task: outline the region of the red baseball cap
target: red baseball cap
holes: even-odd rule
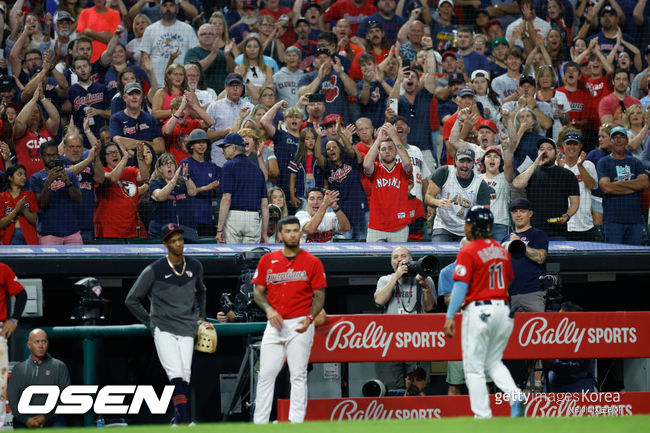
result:
[[[327,126],[333,124],[334,124],[338,121],[342,122],[342,118],[340,115],[336,114],[331,114],[326,116],[325,116],[324,120],[321,122],[321,126]]]
[[[457,55],[452,51],[446,51],[442,53],[441,58],[442,59],[446,58],[445,57],[450,55],[457,59]]]
[[[500,156],[502,156],[502,152],[500,148],[498,146],[494,145],[490,146],[485,150],[485,154],[486,156],[489,152],[493,151],[497,152]]]
[[[478,122],[477,129],[481,129],[483,127],[491,129],[495,134],[497,132],[497,128],[496,123],[492,121],[487,119],[483,119],[483,120]],[[495,146],[490,146],[493,147]]]

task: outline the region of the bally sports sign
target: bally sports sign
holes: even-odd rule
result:
[[[519,313],[515,315],[513,331],[504,354],[504,359],[598,358],[650,358],[650,312],[584,312],[580,313]],[[355,315],[329,316],[324,325],[316,328],[310,362],[361,362],[394,361],[461,360],[460,333],[453,339],[446,338],[443,331],[444,314],[421,314],[417,315]],[[457,327],[462,333],[461,316],[456,315]]]

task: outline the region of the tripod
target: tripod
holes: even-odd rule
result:
[[[260,354],[261,338],[260,336],[251,337],[250,334],[247,338],[247,347],[246,352],[242,360],[237,376],[236,386],[226,407],[227,409],[223,415],[223,421],[227,421],[229,416],[232,415],[234,409],[240,402],[252,413],[254,409],[255,396],[256,376],[255,368],[259,361]],[[249,388],[246,392],[247,379],[249,383]],[[246,397],[249,397],[249,402],[245,403]]]

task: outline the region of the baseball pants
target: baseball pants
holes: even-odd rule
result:
[[[462,342],[463,366],[466,384],[469,392],[471,408],[476,418],[490,418],[492,415],[488,393],[486,387],[486,373],[490,375],[494,382],[504,393],[509,395],[511,403],[514,399],[518,400],[523,396],[502,360],[502,356],[513,328],[513,320],[510,316],[510,309],[505,301],[499,300],[493,300],[490,305],[482,305],[476,306],[474,302],[470,303],[463,311],[462,324]]]
[[[408,225],[401,229],[391,232],[381,231],[368,228],[366,242],[406,242],[408,238],[409,232]]]
[[[304,333],[298,333],[294,330],[300,327],[304,316],[290,319],[285,319],[281,329],[274,328],[268,321],[262,340],[260,355],[260,368],[258,379],[253,420],[255,424],[268,423],[272,406],[275,380],[286,359],[289,367],[291,388],[290,397],[289,421],[293,423],[300,423],[304,421],[306,411],[308,394],[307,383],[307,367],[313,341],[314,331],[313,323]]]
[[[259,212],[234,210],[230,210],[224,226],[225,236],[226,243],[259,243],[261,239],[261,218]]]
[[[5,337],[0,336],[0,403],[0,427],[4,426],[6,419],[6,398],[7,392],[8,360],[8,348],[7,341]],[[0,321],[0,325],[2,324]]]
[[[194,337],[180,336],[168,332],[162,331],[157,327],[154,330],[154,342],[159,359],[169,379],[179,378],[188,383],[190,382],[191,370],[194,345]]]

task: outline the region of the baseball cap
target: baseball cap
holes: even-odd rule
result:
[[[489,128],[490,129],[495,133],[497,132],[497,127],[495,122],[491,120],[487,119],[482,119],[484,120],[479,121],[477,125],[477,129],[485,128]],[[492,146],[490,147],[494,147],[496,146]]]
[[[13,77],[6,75],[2,75],[4,76],[0,76],[0,90],[5,91],[9,90],[16,87],[16,85],[15,81]]]
[[[524,75],[520,78],[519,82],[519,86],[523,86],[522,85],[527,83],[532,85],[534,87],[536,84],[534,77],[525,75]]]
[[[502,156],[502,152],[499,146],[493,145],[491,146],[489,146],[485,151],[485,155],[489,154],[488,153],[493,151],[498,153],[501,157]]]
[[[137,90],[141,92],[143,92],[143,90],[141,86],[138,82],[129,82],[131,83],[127,83],[124,89],[124,94],[128,94],[135,90]]]
[[[526,198],[522,197],[518,197],[512,201],[509,208],[511,211],[517,208],[522,208],[530,210],[531,206],[530,201]]]
[[[393,126],[394,125],[399,121],[402,121],[409,125],[409,122],[405,116],[402,116],[398,115],[394,117],[393,117],[390,122]]]
[[[566,144],[567,143],[571,141],[574,141],[578,143],[581,143],[581,139],[580,135],[577,132],[571,131],[567,133],[566,133],[563,140]]]
[[[268,209],[269,219],[269,223],[277,223],[278,220],[282,217],[282,213],[281,208],[274,204],[269,204]]]
[[[207,134],[203,129],[198,128],[193,130],[192,130],[188,137],[188,142],[207,141],[209,141]]]
[[[43,70],[42,66],[35,66],[31,68],[30,67],[29,74],[30,72],[30,77],[34,77],[37,74]]]
[[[334,124],[338,121],[342,121],[342,117],[340,115],[336,114],[330,114],[326,116],[325,116],[324,120],[321,122],[321,126],[327,126],[333,124]]]
[[[160,4],[162,5],[162,4],[170,2],[176,4],[177,4],[177,1],[175,0],[160,0]]]
[[[498,38],[496,38],[492,43],[491,45],[493,49],[496,45],[502,44],[507,46],[505,47],[509,47],[509,45],[506,39],[502,37]]]
[[[308,20],[305,17],[301,16],[297,18],[294,24],[294,28],[298,26],[298,24],[302,22],[303,23],[307,24],[308,26],[310,25]]]
[[[74,17],[68,12],[63,10],[60,10],[55,13],[54,18],[54,22],[58,22],[60,21],[67,20],[73,22],[75,21]]]
[[[379,21],[375,20],[369,20],[367,23],[367,31],[375,28],[379,28],[383,30],[382,24]]]
[[[443,5],[441,4],[448,3],[453,9],[454,5],[454,4],[452,0],[440,0],[438,3],[438,9],[441,6]]]
[[[463,146],[457,151],[456,155],[456,159],[460,161],[460,160],[465,159],[471,159],[472,162],[475,161],[475,153],[473,149],[472,149],[468,146]]]
[[[536,146],[539,149],[542,144],[547,143],[551,144],[556,150],[557,148],[555,141],[549,138],[545,137],[537,141]]]
[[[467,96],[475,96],[474,90],[469,86],[463,86],[458,89],[457,94],[458,97]]]
[[[456,83],[460,83],[465,84],[465,80],[464,75],[458,72],[453,72],[449,74],[448,79],[448,85],[450,85]]]
[[[225,146],[230,144],[243,147],[245,146],[245,143],[242,136],[240,134],[236,133],[231,133],[227,134],[222,143],[218,144],[218,147],[224,148]]]
[[[329,50],[325,48],[318,48],[316,52],[315,57],[317,57],[322,54],[326,54],[327,56],[331,56],[331,54]]]
[[[490,80],[490,73],[486,71],[481,69],[476,69],[478,70],[473,71],[470,78],[472,82],[475,78],[480,77],[487,78],[485,79]]]
[[[258,7],[257,1],[255,0],[245,0],[243,6],[244,9],[248,8],[257,9]]]
[[[457,55],[452,51],[446,51],[442,53],[441,58],[441,59],[445,60],[443,59],[448,56],[452,56],[457,59]]]
[[[162,233],[163,241],[167,241],[168,237],[177,232],[181,233],[185,232],[183,231],[185,230],[178,225],[174,223],[170,223],[163,226],[161,231]]]
[[[225,84],[228,85],[234,82],[238,82],[243,85],[244,81],[242,75],[241,75],[237,73],[231,73],[226,76],[225,80]]]
[[[615,15],[613,16],[617,16],[617,14],[615,10],[610,4],[606,5],[600,10],[599,17],[602,17],[605,13],[609,13]]]
[[[612,128],[612,130],[610,132],[610,137],[613,137],[615,133],[616,134],[624,134],[627,138],[628,134],[627,131],[624,127],[619,126]]]

